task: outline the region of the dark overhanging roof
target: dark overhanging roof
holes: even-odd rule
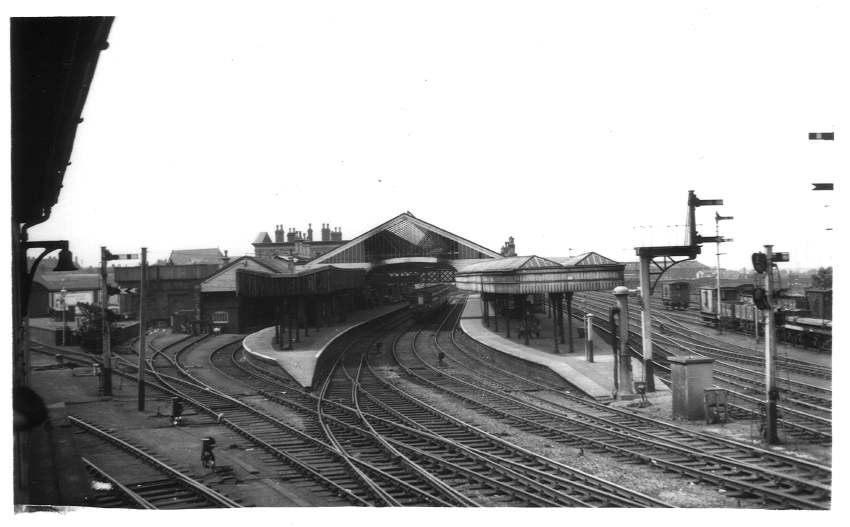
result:
[[[236,276],[236,296],[255,297],[289,297],[307,295],[330,294],[340,291],[361,288],[364,282],[366,273],[363,269],[345,269],[327,265],[314,268],[297,268],[291,272],[281,273],[272,273],[247,269],[237,269]]]
[[[64,176],[71,154],[76,131],[92,80],[100,52],[108,47],[107,39],[114,17],[67,17],[29,18],[15,17],[10,19],[11,69],[12,179],[12,208],[13,222],[30,226],[46,221],[58,199]]]

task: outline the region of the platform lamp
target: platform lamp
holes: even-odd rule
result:
[[[66,339],[67,329],[66,320],[67,306],[66,301],[67,289],[63,287],[59,292],[62,308],[62,346],[66,346]]]
[[[69,271],[76,270],[71,253],[68,249],[68,240],[31,242],[23,240],[18,245],[17,287],[19,304],[17,307],[20,318],[15,317],[15,347],[21,347],[15,350],[15,366],[16,370],[15,383],[20,383],[25,387],[29,381],[29,339],[27,319],[28,313],[28,305],[35,273],[42,259],[52,251],[60,250],[59,259],[54,271]],[[36,257],[31,268],[28,267],[27,254],[28,249],[42,249],[41,253]]]
[[[53,272],[74,271],[79,270],[73,262],[72,252],[68,248],[68,240],[57,240],[55,241],[25,241],[20,243],[21,250],[20,257],[22,261],[21,270],[21,303],[20,310],[22,317],[27,316],[29,298],[35,274],[39,264],[46,255],[56,250],[60,250],[57,264]],[[42,249],[43,251],[36,258],[30,270],[28,270],[26,256],[28,249]]]

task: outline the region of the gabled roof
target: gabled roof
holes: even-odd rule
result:
[[[290,272],[288,263],[284,261],[272,258],[249,256],[242,256],[231,261],[206,278],[202,283],[210,281],[226,273],[235,267],[243,266],[246,261],[252,261],[265,269],[271,273],[286,273]]]
[[[549,257],[549,259],[555,261],[564,266],[570,267],[574,266],[605,265],[622,265],[621,263],[591,251],[574,256],[568,257]]]
[[[382,241],[392,243],[392,240],[397,240],[400,246],[399,251],[404,252],[405,248],[416,249],[412,252],[426,252],[435,242],[438,246],[441,239],[450,241],[463,248],[464,253],[471,253],[460,258],[466,259],[486,257],[501,258],[500,254],[452,233],[417,218],[409,212],[405,212],[352,239],[346,243],[311,261],[307,266],[311,267],[322,264],[335,263],[334,258],[352,249],[368,251],[362,244],[373,239],[381,237]],[[411,254],[408,256],[422,256],[425,254]]]
[[[295,277],[298,272],[296,268],[285,261],[266,257],[242,256],[230,262],[203,280],[200,285],[202,293],[227,292],[236,292],[236,272],[243,269],[253,272],[275,275],[287,274]]]
[[[52,272],[43,274],[35,280],[42,284],[48,291],[59,291],[64,288],[69,291],[94,290],[101,288],[100,279],[100,275],[96,273],[74,273]],[[114,285],[113,280],[108,280],[109,285]]]
[[[175,265],[208,264],[220,264],[224,256],[218,248],[208,248],[206,249],[173,250],[169,258],[170,264]]]
[[[271,243],[271,239],[268,233],[266,232],[259,232],[255,238],[254,242],[251,243],[254,244],[266,244]]]
[[[537,256],[532,255],[530,256],[520,256],[508,257],[485,261],[469,265],[458,271],[458,273],[478,273],[501,272],[510,272],[520,270],[561,268],[562,267],[558,262]]]

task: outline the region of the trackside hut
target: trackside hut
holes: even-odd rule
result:
[[[272,273],[247,269],[238,269],[236,273],[236,296],[240,299],[242,327],[248,329],[277,325],[288,328],[297,335],[301,328],[318,327],[342,319],[345,313],[363,305],[366,271],[359,269],[342,269],[329,265],[308,269],[300,267],[285,273]]]

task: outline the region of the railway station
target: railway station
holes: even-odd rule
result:
[[[789,257],[766,244],[739,279],[722,275],[719,263],[721,236],[700,236],[698,219],[723,201],[700,199],[688,189],[684,245],[634,246],[637,262],[620,261],[599,246],[574,255],[568,232],[557,232],[565,256],[543,256],[533,247],[519,252],[512,233],[496,233],[504,243],[499,252],[458,233],[473,232],[469,224],[438,225],[409,211],[375,218],[357,235],[346,212],[315,199],[310,214],[340,222],[298,228],[289,207],[281,207],[271,232],[234,214],[252,252],[244,254],[189,242],[147,261],[148,252],[114,254],[102,244],[100,268],[79,269],[68,240],[32,240],[30,228],[47,221],[59,198],[81,114],[100,54],[107,51],[113,17],[12,20],[12,53],[26,58],[13,69],[13,147],[13,323],[14,495],[16,512],[85,508],[162,509],[281,507],[508,507],[832,509],[832,271],[796,283],[780,270]],[[718,244],[716,269],[695,260],[710,243]]]

